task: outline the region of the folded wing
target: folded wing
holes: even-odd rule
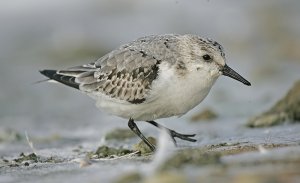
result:
[[[154,56],[147,53],[147,52],[140,49],[133,48],[121,47],[121,48],[105,55],[96,62],[63,70],[40,70],[41,73],[49,78],[66,85],[80,90],[93,95],[104,95],[121,100],[136,104],[144,102],[151,87],[152,81],[157,77],[159,70],[159,64],[162,62]]]

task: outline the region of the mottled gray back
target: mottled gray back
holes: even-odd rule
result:
[[[100,92],[113,98],[117,98],[123,100],[133,103],[140,103],[144,101],[151,87],[152,82],[157,76],[159,72],[159,65],[163,59],[175,63],[179,53],[175,51],[178,40],[176,35],[166,35],[164,36],[150,36],[144,37],[122,46],[119,48],[103,56],[94,63],[78,67],[79,70],[83,70],[88,68],[88,70],[79,75],[76,79],[76,82],[80,83],[80,89],[86,92],[95,93]]]

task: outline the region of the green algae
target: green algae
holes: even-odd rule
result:
[[[144,141],[140,141],[139,143],[135,144],[134,143],[133,149],[136,151],[138,151],[142,154],[140,155],[145,155],[153,152],[149,147]],[[148,139],[147,137],[148,141],[154,145],[156,145],[156,143],[157,143],[155,138],[153,137],[148,137]]]
[[[125,140],[127,139],[136,137],[136,135],[129,129],[128,129],[117,128],[109,132],[105,135],[105,139],[108,140]]]
[[[248,127],[262,127],[278,125],[283,123],[287,121],[292,122],[299,122],[300,120],[300,80],[298,80],[285,96],[280,100],[269,110],[249,120],[247,124]]]
[[[15,162],[20,163],[24,162],[25,161],[30,161],[36,163],[39,161],[39,157],[34,153],[33,153],[26,155],[23,153],[21,153],[18,158],[14,159]]]
[[[121,156],[134,152],[132,151],[127,149],[119,148],[120,149],[116,148],[110,147],[103,145],[105,146],[102,146],[98,147],[98,148],[95,152],[91,152],[87,154],[88,157],[92,159],[93,158],[105,158],[117,156]]]
[[[147,183],[188,183],[187,175],[183,174],[185,173],[175,172],[165,172],[161,173],[158,173],[153,176],[149,177],[144,181],[142,182]]]
[[[6,129],[0,129],[0,143],[2,142],[6,142],[19,141],[23,140],[22,135],[18,132],[12,129],[8,129],[10,128]]]
[[[221,164],[220,160],[221,154],[217,152],[211,152],[207,151],[207,149],[203,148],[205,149],[198,148],[200,149],[186,149],[178,151],[178,152],[169,159],[166,161],[164,163],[160,168],[162,170],[173,169],[173,168],[177,169],[187,165],[201,166],[211,164]]]
[[[213,120],[217,118],[218,116],[212,109],[208,109],[208,108],[204,110],[198,113],[197,113],[190,118],[191,123],[192,122],[207,121]]]
[[[129,172],[131,173],[127,173],[122,175],[115,180],[114,183],[138,183],[142,181],[143,180],[143,176],[138,172]]]
[[[0,167],[6,167],[4,166],[11,167],[18,167],[23,165],[25,166],[29,166],[30,164],[39,163],[59,163],[64,162],[64,160],[54,156],[46,157],[40,156],[34,153],[26,154],[22,152],[18,157],[10,159],[6,159],[2,158],[0,160]]]

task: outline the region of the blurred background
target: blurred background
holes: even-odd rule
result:
[[[281,97],[295,81],[300,78],[300,26],[299,22],[300,14],[300,2],[296,0],[284,1],[277,0],[270,3],[258,1],[241,2],[231,1],[222,2],[211,0],[194,0],[190,1],[176,0],[153,1],[135,0],[112,0],[60,1],[11,0],[0,2],[0,20],[1,24],[0,35],[0,85],[0,128],[10,128],[22,133],[26,130],[29,134],[40,135],[52,134],[62,130],[69,135],[75,135],[74,129],[80,136],[88,132],[99,135],[112,125],[121,126],[127,125],[124,120],[104,114],[95,107],[93,100],[77,91],[59,84],[42,83],[33,85],[34,82],[45,79],[37,70],[42,69],[54,69],[65,68],[91,62],[121,45],[142,36],[157,34],[175,33],[180,34],[195,34],[214,39],[224,46],[228,64],[251,82],[253,86],[247,87],[229,78],[220,77],[210,94],[202,104],[193,111],[209,106],[225,117],[250,116],[263,111]],[[180,121],[187,119],[183,117]]]
[[[0,128],[0,141],[7,138],[4,134],[13,132],[23,137],[25,131],[31,136],[43,138],[49,136],[58,136],[68,140],[56,142],[46,147],[59,148],[66,145],[77,145],[86,141],[98,143],[106,131],[115,127],[127,127],[127,121],[101,112],[94,105],[94,101],[78,91],[59,84],[44,83],[32,84],[37,81],[45,79],[38,71],[42,69],[53,69],[66,68],[91,62],[123,44],[147,35],[174,33],[181,34],[195,34],[205,37],[210,37],[224,46],[228,64],[252,83],[250,88],[226,77],[220,77],[205,101],[186,115],[180,118],[158,120],[171,128],[183,129],[187,131],[195,130],[199,133],[206,130],[196,125],[188,125],[189,117],[204,108],[212,108],[220,116],[219,121],[226,121],[221,128],[225,128],[233,121],[239,121],[242,125],[252,116],[264,111],[274,104],[300,77],[300,10],[300,1],[296,0],[253,1],[179,0],[82,0],[54,0],[50,1],[42,0],[11,0],[0,2]],[[26,144],[22,145],[14,142],[14,146],[7,143],[0,143],[0,156],[31,150]],[[43,144],[36,143],[37,148],[43,148]],[[144,132],[149,129],[141,125]]]

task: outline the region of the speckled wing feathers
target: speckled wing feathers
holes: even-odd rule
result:
[[[76,78],[76,82],[80,83],[80,89],[86,92],[93,93],[99,92],[111,97],[127,101],[131,103],[140,103],[144,101],[151,86],[152,81],[156,78],[158,73],[160,61],[151,56],[145,55],[139,51],[133,50],[122,50],[118,52],[120,53],[113,52],[109,54],[102,58],[94,64],[96,68],[96,71],[82,73],[79,77]]]
[[[176,35],[164,35],[162,36],[149,36],[138,39],[119,48],[105,55],[96,61],[96,62],[63,70],[57,71],[56,75],[63,76],[67,76],[76,79],[72,79],[70,85],[75,86],[81,90],[95,96],[104,95],[116,99],[133,103],[140,103],[144,102],[149,94],[152,82],[156,79],[159,73],[159,64],[163,61],[167,61],[173,65],[180,56],[176,49],[176,42],[178,39]]]
[[[176,36],[172,35],[168,36],[149,36],[138,39],[137,40],[122,46],[118,49],[106,54],[94,63],[87,66],[93,71],[88,71],[83,73],[76,78],[76,82],[80,84],[80,89],[86,92],[92,93],[96,95],[100,92],[101,93],[114,98],[132,103],[140,103],[144,102],[151,88],[151,83],[155,80],[159,73],[159,64],[164,60],[174,61],[175,62],[178,56],[172,51],[172,46],[177,44],[171,44],[177,41]],[[81,68],[83,71],[85,68]]]

